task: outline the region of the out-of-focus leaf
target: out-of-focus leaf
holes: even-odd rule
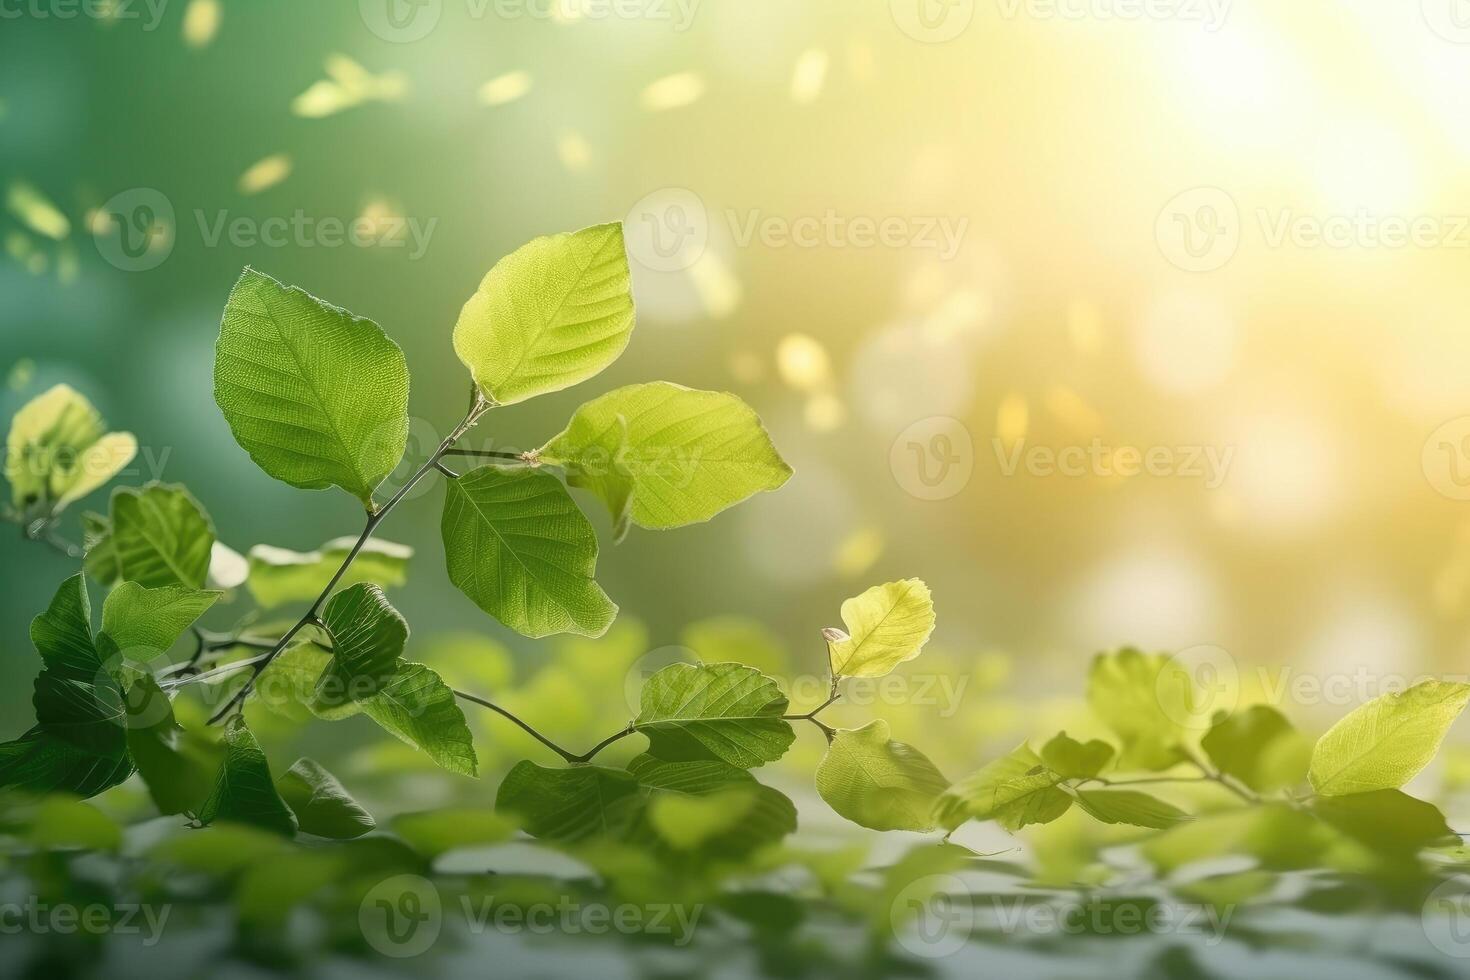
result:
[[[13,419],[7,441],[5,476],[11,487],[13,504],[20,509],[44,502],[50,511],[57,512],[108,482],[130,463],[137,452],[137,441],[131,433],[107,433],[100,414],[84,396],[65,384],[53,387],[22,407]]]
[[[1121,824],[1154,829],[1166,829],[1188,818],[1186,813],[1173,805],[1140,792],[1129,790],[1080,790],[1076,790],[1076,800],[1079,806],[1095,819],[1108,824]]]
[[[102,851],[117,851],[122,844],[122,828],[93,806],[65,795],[54,795],[8,807],[0,820],[0,831],[12,833],[38,848],[53,849],[73,848]]]
[[[1311,746],[1283,715],[1271,707],[1258,705],[1228,716],[1220,717],[1201,740],[1201,747],[1219,771],[1236,778],[1256,792],[1269,792],[1301,783],[1306,777]]]
[[[598,550],[595,532],[559,480],[549,474],[532,470],[483,466],[448,482],[441,528],[450,580],[480,608],[523,635],[536,638],[566,631],[594,637],[604,634],[618,610],[594,579]]]
[[[167,696],[150,676],[134,684],[128,693],[128,728],[126,737],[128,750],[159,812],[165,815],[197,811],[211,792],[211,783],[223,760],[218,747],[186,733],[176,720]]]
[[[518,828],[516,822],[499,813],[483,809],[450,808],[402,814],[394,817],[391,824],[393,831],[418,852],[430,858],[458,849],[497,844],[511,838]]]
[[[994,761],[946,790],[936,803],[935,814],[939,824],[952,829],[969,819],[992,820],[1012,832],[1032,824],[1043,824],[1058,819],[1071,807],[1072,799],[1057,787],[1062,777],[1044,766],[1040,757],[1025,744],[1008,754]]]
[[[496,403],[506,405],[568,387],[594,376],[616,360],[627,345],[635,320],[628,263],[620,224],[607,224],[533,240],[496,264],[463,309],[453,335],[454,349],[482,391]]]
[[[339,538],[325,544],[317,551],[302,553],[260,544],[250,550],[248,587],[257,604],[267,608],[290,602],[312,601],[322,592],[356,543],[356,538]],[[338,584],[341,589],[361,583],[371,583],[386,589],[404,584],[413,549],[407,546],[374,539],[367,542]]]
[[[648,822],[657,834],[670,845],[686,851],[696,849],[727,857],[740,857],[776,842],[797,830],[796,808],[783,793],[759,783],[747,772],[719,761],[666,762],[646,754],[633,759],[628,768],[648,795]]]
[[[1090,740],[1084,744],[1062,732],[1050,740],[1042,749],[1041,761],[1053,772],[1065,779],[1088,779],[1098,776],[1112,759],[1115,754],[1113,747],[1100,740]]]
[[[377,827],[374,818],[357,803],[334,776],[318,763],[308,758],[302,758],[276,780],[276,789],[294,815],[301,832],[338,840],[360,837]]]
[[[1123,742],[1118,767],[1125,769],[1164,770],[1184,760],[1181,743],[1185,730],[1180,720],[1192,718],[1194,707],[1193,680],[1164,654],[1145,654],[1135,649],[1126,649],[1110,654],[1100,654],[1094,659],[1089,679],[1088,700],[1093,711]]]
[[[861,728],[837,732],[815,774],[817,792],[840,816],[872,830],[928,831],[935,827],[933,811],[936,800],[950,784],[927,757],[911,746],[891,739],[888,722],[876,720]]]
[[[1321,797],[1313,802],[1312,811],[1333,827],[1368,846],[1372,851],[1394,857],[1413,855],[1426,846],[1455,837],[1438,808],[1395,789]]]
[[[67,792],[85,798],[94,796],[125,781],[134,771],[133,763],[126,753],[101,755],[86,751],[58,736],[38,727],[30,730],[19,739],[0,745],[0,788],[22,790],[35,793]]]
[[[848,635],[828,641],[833,674],[840,676],[863,677],[880,677],[890,673],[898,665],[917,656],[933,631],[935,619],[932,597],[926,583],[914,578],[874,587],[843,603],[841,613]]]
[[[247,267],[229,297],[216,349],[215,398],[237,441],[268,475],[302,489],[323,489],[335,484],[369,504],[374,490],[401,460],[407,441],[409,374],[402,350],[376,325]]]
[[[1470,700],[1470,684],[1427,680],[1402,692],[1384,695],[1357,708],[1339,721],[1317,741],[1312,753],[1309,776],[1313,788],[1321,795],[1334,796],[1394,789],[1403,786],[1430,763],[1449,729]]]
[[[608,507],[621,536],[629,521],[647,529],[667,529],[705,521],[756,493],[776,489],[789,480],[792,470],[780,457],[756,414],[734,394],[691,390],[665,381],[619,388],[580,407],[564,430],[538,451],[541,461],[566,468],[569,484],[594,492]]]
[[[499,787],[496,800],[496,812],[514,816],[529,835],[548,840],[573,842],[595,837],[619,837],[628,830],[642,802],[636,777],[627,771],[588,765],[552,770],[523,760],[511,770]]]
[[[738,664],[695,665],[674,663],[652,675],[641,690],[641,709],[635,721],[636,729],[650,739],[649,754],[667,762],[715,759],[746,770],[781,758],[796,737],[789,723],[781,718],[789,704],[774,680],[754,669]]]

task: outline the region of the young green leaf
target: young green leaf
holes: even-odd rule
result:
[[[483,466],[447,482],[442,532],[450,580],[484,611],[525,636],[536,638],[566,631],[594,637],[602,635],[616,616],[617,608],[594,580],[598,550],[595,533],[562,484],[551,475],[530,470]]]
[[[587,765],[561,769],[546,768],[523,760],[511,770],[500,785],[495,804],[497,813],[513,815],[530,836],[554,841],[573,842],[595,837],[619,837],[628,830],[642,802],[636,777],[622,770]]]
[[[592,490],[608,507],[621,535],[629,521],[647,529],[667,529],[704,521],[759,492],[777,489],[790,478],[792,470],[780,457],[756,414],[735,395],[690,389],[663,381],[620,388],[581,406],[565,429],[536,453],[543,462],[564,467],[571,486]]]
[[[1172,805],[1142,793],[1130,790],[1080,790],[1076,790],[1076,800],[1079,806],[1092,817],[1106,824],[1123,824],[1161,830],[1166,829],[1188,818],[1183,811]]]
[[[624,351],[633,328],[634,312],[628,263],[620,224],[606,224],[533,240],[496,264],[464,307],[452,336],[455,350],[481,390],[496,403],[506,405],[569,387],[601,372]]]
[[[316,700],[326,707],[338,707],[349,701],[365,699],[379,693],[396,673],[408,638],[408,625],[376,585],[358,584],[339,592],[328,601],[320,618],[333,639],[333,662],[322,675],[316,690]]]
[[[268,608],[291,602],[311,601],[322,592],[342,565],[358,539],[353,537],[334,539],[313,552],[301,553],[261,544],[251,549],[248,556],[249,570],[247,586],[258,605]],[[361,583],[375,584],[385,589],[403,585],[406,580],[408,562],[414,551],[410,547],[372,538],[365,544],[337,585],[342,588]]]
[[[1257,705],[1236,714],[1220,717],[1201,741],[1201,747],[1218,770],[1237,779],[1256,792],[1269,792],[1298,784],[1306,778],[1311,748],[1307,741],[1280,712],[1267,706]]]
[[[470,777],[477,775],[477,759],[471,732],[453,692],[434,670],[422,664],[401,663],[396,673],[376,695],[359,703],[365,713],[381,727],[402,741],[421,749],[437,764],[446,770]]]
[[[952,829],[970,819],[995,821],[1005,829],[1013,832],[1031,824],[1045,824],[1065,815],[1073,799],[1057,787],[1062,777],[1046,768],[1037,754],[1024,744],[1011,753],[996,760],[946,790],[936,803],[935,816],[941,825]]]
[[[268,475],[302,489],[323,489],[335,484],[369,504],[374,490],[399,462],[407,445],[409,374],[402,351],[376,324],[330,305],[303,291],[246,268],[228,300],[216,349],[215,398],[237,441]]]
[[[102,616],[102,635],[108,639],[109,652],[122,652],[131,658],[145,660],[168,651],[179,637],[224,594],[218,591],[203,591],[175,585],[149,589],[135,582],[123,582],[113,589],[104,602]]]
[[[1042,749],[1041,759],[1048,769],[1065,779],[1088,779],[1098,776],[1112,759],[1115,754],[1113,747],[1100,740],[1090,740],[1084,744],[1062,732],[1049,741]]]
[[[275,786],[282,799],[294,814],[301,832],[336,840],[345,840],[359,837],[373,830],[376,824],[371,815],[357,803],[334,776],[314,760],[302,758],[276,780]]]
[[[26,404],[13,418],[7,441],[5,476],[11,486],[13,504],[21,510],[42,502],[48,505],[47,510],[55,514],[109,481],[131,462],[138,448],[132,433],[107,433],[99,413],[83,395],[64,384],[55,386]]]
[[[1344,717],[1320,738],[1313,749],[1308,776],[1315,791],[1322,796],[1337,796],[1400,788],[1426,767],[1433,758],[1453,722],[1460,716],[1470,698],[1470,684],[1427,680],[1402,692],[1385,695],[1365,703]]]
[[[199,821],[205,825],[220,821],[249,824],[287,836],[293,836],[297,828],[296,819],[275,788],[266,757],[241,717],[237,716],[230,722],[225,735],[225,759],[216,778],[213,790],[198,812]]]
[[[870,588],[866,592],[843,603],[841,612],[848,636],[829,641],[829,651],[833,673],[838,676],[865,677],[884,677],[900,664],[917,656],[933,631],[935,618],[931,593],[924,581],[914,578]]]
[[[215,535],[212,523],[194,498],[181,486],[151,484],[141,489],[117,488],[111,497],[111,516],[105,535],[95,541],[87,556],[87,570],[105,584],[124,579],[149,588],[176,585],[200,590],[206,581]]]
[[[789,703],[775,681],[752,668],[737,664],[694,665],[675,662],[649,677],[641,692],[641,710],[634,723],[638,731],[649,738],[649,754],[664,761],[677,762],[716,759],[744,770],[780,759],[796,738],[790,724],[782,718]]]
[[[1125,769],[1164,770],[1184,760],[1181,741],[1186,731],[1180,720],[1191,717],[1194,693],[1192,678],[1163,654],[1145,654],[1135,649],[1126,649],[1110,654],[1100,654],[1094,659],[1089,679],[1088,700],[1093,711],[1123,742],[1118,767]]]
[[[888,722],[878,719],[861,728],[837,731],[814,775],[819,796],[839,815],[859,825],[874,830],[930,831],[934,828],[934,803],[950,784],[922,752],[905,743],[892,740]]]

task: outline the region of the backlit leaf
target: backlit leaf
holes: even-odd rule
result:
[[[498,262],[463,309],[454,331],[454,349],[483,392],[497,404],[510,404],[570,386],[594,376],[616,360],[628,343],[635,317],[621,224],[607,224],[534,240]]]
[[[1362,705],[1340,720],[1317,741],[1311,756],[1309,776],[1313,788],[1323,796],[1335,796],[1401,788],[1430,763],[1453,722],[1460,716],[1470,698],[1470,684],[1427,680],[1402,692],[1384,695]]]
[[[628,521],[648,529],[667,529],[704,521],[754,494],[778,488],[790,478],[792,470],[780,457],[756,414],[734,394],[692,390],[666,381],[622,387],[579,407],[566,429],[537,452],[544,462],[565,467],[570,485],[590,490],[605,502],[621,531]]]
[[[935,618],[931,593],[923,581],[914,578],[870,588],[861,595],[844,601],[841,611],[848,635],[830,642],[829,651],[834,675],[854,677],[880,677],[888,674],[898,665],[917,656],[933,631]]]
[[[237,441],[269,475],[303,489],[321,489],[336,484],[365,502],[403,456],[407,438],[409,374],[402,351],[376,324],[247,268],[229,297],[216,350],[215,397]]]
[[[1044,824],[1063,816],[1071,806],[1071,798],[1057,787],[1062,777],[1043,766],[1040,756],[1023,744],[1011,753],[996,760],[946,790],[936,806],[936,817],[943,826],[954,828],[969,819],[992,820],[1012,832],[1032,824]]]
[[[215,541],[214,527],[195,499],[181,486],[151,484],[141,489],[118,488],[111,497],[111,516],[104,534],[88,553],[87,570],[106,584],[121,579],[151,588],[177,585],[198,590],[205,584]]]
[[[118,584],[104,601],[102,615],[102,632],[110,642],[110,651],[121,652],[133,659],[145,659],[167,652],[184,632],[224,594],[217,591],[205,591],[174,585],[150,589],[131,581]]]
[[[934,828],[934,803],[949,784],[933,763],[916,748],[891,739],[888,722],[876,720],[861,728],[837,732],[815,774],[817,792],[838,814],[859,825],[874,830],[902,830],[924,832]]]
[[[599,549],[594,531],[558,479],[532,470],[483,466],[447,483],[442,531],[449,577],[480,608],[523,635],[537,638],[564,631],[600,637],[612,622],[618,609],[593,579]]]
[[[314,601],[343,563],[357,539],[352,537],[335,539],[313,552],[302,553],[260,544],[250,550],[248,587],[257,604],[267,608],[290,602]],[[371,583],[386,589],[405,584],[408,562],[414,551],[410,547],[372,538],[365,544],[338,584],[342,588],[361,583]]]
[[[85,397],[65,384],[51,388],[22,407],[13,419],[7,440],[5,475],[11,486],[13,504],[19,509],[44,502],[53,513],[84,497],[113,478],[133,460],[138,447],[132,433],[107,433],[99,413]]]
[[[638,731],[649,738],[651,756],[670,762],[716,759],[745,770],[781,758],[796,737],[789,723],[782,718],[789,703],[774,680],[749,667],[732,663],[705,665],[676,663],[663,668],[648,679],[641,692],[641,709],[634,723]]]

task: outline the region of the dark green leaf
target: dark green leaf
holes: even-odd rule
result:
[[[357,838],[373,830],[376,824],[372,816],[356,802],[333,775],[313,760],[303,757],[276,781],[276,789],[294,814],[301,832],[338,840]]]
[[[288,836],[296,832],[296,819],[275,788],[266,757],[242,719],[237,716],[229,723],[225,738],[226,751],[224,762],[217,776],[212,792],[198,812],[200,823],[209,824],[219,821],[248,824]]]
[[[538,838],[566,842],[578,841],[593,837],[620,837],[628,831],[642,803],[636,776],[622,770],[586,765],[560,769],[545,768],[523,760],[513,768],[501,784],[496,797],[496,812],[515,816],[527,833]]]
[[[378,586],[358,583],[334,595],[323,609],[322,620],[333,639],[333,654],[331,666],[323,673],[316,692],[317,700],[327,707],[336,707],[353,700],[362,700],[380,692],[398,670],[409,633],[407,622],[390,604]]]

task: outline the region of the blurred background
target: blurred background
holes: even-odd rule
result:
[[[756,407],[797,474],[788,485],[695,528],[611,541],[605,516],[583,496],[604,541],[599,578],[624,614],[605,642],[524,641],[481,614],[446,579],[438,537],[440,490],[429,482],[382,531],[418,552],[394,601],[414,626],[412,657],[473,672],[575,747],[621,726],[643,671],[677,657],[742,658],[788,678],[798,708],[821,700],[825,662],[818,628],[838,623],[840,601],[875,583],[919,575],[933,587],[940,626],[903,688],[833,714],[838,721],[884,716],[956,778],[1023,738],[1088,725],[1080,703],[1091,654],[1122,645],[1192,651],[1235,672],[1233,698],[1280,701],[1309,728],[1423,673],[1465,674],[1470,596],[1470,276],[1470,19],[1458,2],[1130,0],[375,0],[327,5],[270,0],[9,0],[0,4],[0,416],[57,382],[72,383],[143,447],[123,483],[184,482],[237,552],[262,543],[304,552],[360,528],[360,509],[346,494],[298,492],[263,475],[233,440],[211,397],[212,348],[228,289],[247,264],[377,321],[408,353],[416,452],[461,418],[469,382],[449,343],[457,312],[494,261],[536,235],[626,220],[640,319],[625,357],[591,383],[492,414],[472,445],[539,446],[582,401],[627,382],[659,379],[736,392]],[[0,550],[0,705],[7,739],[27,728],[35,660],[25,631],[73,563],[11,533]],[[335,739],[372,773],[397,749],[350,725],[305,737]],[[536,751],[506,726],[483,721],[487,755],[508,762]],[[822,739],[804,730],[790,771],[807,785]],[[415,805],[429,805],[448,779],[423,773]]]

